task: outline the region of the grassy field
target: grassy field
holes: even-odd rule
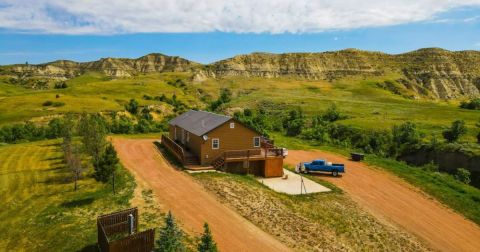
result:
[[[81,250],[90,251],[96,247],[97,234],[96,229],[96,219],[98,215],[130,207],[129,201],[132,199],[135,183],[132,176],[123,169],[119,170],[117,178],[119,192],[115,195],[112,194],[111,186],[98,183],[87,175],[79,183],[79,190],[75,192],[71,180],[71,173],[64,168],[59,140],[49,140],[29,143],[10,145],[0,147],[0,194],[2,204],[0,232],[3,236],[0,240],[0,251],[76,251]]]
[[[5,83],[7,78],[0,78],[0,125],[68,112],[92,112],[117,110],[124,110],[124,105],[131,98],[137,99],[141,105],[159,104],[162,102],[142,99],[143,95],[156,96],[164,94],[170,98],[174,93],[181,100],[193,107],[205,108],[206,104],[200,98],[208,100],[215,99],[219,94],[220,88],[230,88],[233,92],[233,100],[225,106],[230,109],[263,106],[278,110],[286,110],[293,106],[300,106],[307,115],[315,115],[323,112],[332,104],[336,104],[340,111],[350,117],[342,122],[343,123],[366,129],[384,129],[408,121],[415,122],[427,136],[434,134],[440,137],[441,131],[453,121],[459,119],[465,120],[470,132],[461,140],[474,141],[478,130],[474,125],[480,118],[480,112],[458,108],[458,101],[445,102],[422,99],[409,99],[378,87],[377,83],[396,77],[389,76],[365,79],[360,77],[339,79],[331,82],[320,80],[299,80],[287,78],[277,78],[273,79],[232,77],[223,79],[208,79],[202,82],[193,82],[189,73],[167,73],[140,75],[133,78],[117,79],[111,80],[98,73],[89,73],[67,81],[68,88],[64,89],[34,90]],[[180,78],[188,85],[184,88],[170,85],[166,82]],[[62,102],[66,104],[62,107],[41,106],[47,100]],[[58,93],[61,98],[55,98]]]
[[[426,170],[419,167],[413,167],[401,162],[394,160],[380,157],[373,155],[367,155],[365,161],[368,164],[388,171],[403,179],[416,187],[421,189],[441,202],[480,225],[480,189],[469,185],[464,184],[454,179],[452,175],[444,173]],[[341,154],[345,156],[349,155],[350,151],[345,149],[340,149],[335,147],[318,145],[312,142],[307,141],[275,134],[274,136],[276,143],[280,146],[284,146],[291,149],[319,149]]]
[[[169,85],[165,82],[179,78],[184,78],[184,74],[162,74],[143,76],[134,78],[110,80],[99,74],[95,73],[90,73],[67,81],[68,88],[62,89],[32,90],[23,87],[5,83],[5,79],[0,79],[0,125],[8,123],[16,122],[69,112],[79,113],[84,112],[118,111],[124,110],[124,106],[130,99],[134,98],[138,100],[141,105],[147,105],[158,104],[161,102],[150,100],[148,101],[141,98],[145,95],[158,96],[165,94],[168,98],[174,94],[181,100],[192,106],[197,106],[198,100],[183,89]],[[42,106],[43,103],[49,100],[55,102],[62,102],[66,104],[60,107]],[[57,93],[60,97],[56,98]]]
[[[480,118],[480,112],[458,108],[458,102],[454,101],[450,102],[433,101],[424,99],[408,99],[377,87],[376,83],[384,81],[386,77],[376,79],[346,78],[331,82],[307,80],[296,80],[285,78],[274,79],[236,78],[217,80],[209,80],[202,84],[202,88],[213,93],[220,87],[226,87],[232,89],[236,95],[232,102],[227,107],[239,108],[261,106],[268,106],[274,109],[282,109],[286,107],[295,106],[301,107],[306,115],[314,115],[323,112],[332,104],[336,104],[340,111],[349,116],[349,119],[340,121],[342,123],[368,129],[389,129],[395,124],[400,124],[406,121],[414,121],[427,136],[434,134],[439,136],[444,127],[449,126],[453,120],[464,119],[470,132],[464,138],[464,140],[473,141],[477,131],[475,124]]]
[[[199,173],[192,176],[223,202],[229,205],[247,219],[297,251],[424,251],[429,250],[420,240],[396,227],[383,224],[356,204],[346,195],[331,185],[326,185],[332,188],[332,192],[293,196],[275,192],[262,185],[253,177],[240,175],[212,173]],[[269,213],[266,219],[265,213]]]

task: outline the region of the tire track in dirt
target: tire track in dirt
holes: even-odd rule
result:
[[[326,175],[321,178],[334,184],[346,192],[357,202],[381,220],[398,224],[406,230],[424,239],[435,249],[443,251],[480,251],[480,227],[437,201],[430,198],[422,192],[399,178],[385,171],[373,168],[361,163],[351,161],[342,156],[317,150],[308,151],[298,150],[289,150],[289,155],[284,162],[290,165],[295,165],[301,162],[310,161],[314,159],[326,159],[335,163],[344,163],[347,171],[342,177],[335,178]]]
[[[290,251],[287,247],[273,237],[245,219],[233,210],[222,204],[199,184],[186,174],[171,167],[166,161],[153,143],[155,139],[130,139],[114,138],[113,142],[123,165],[133,173],[136,179],[148,184],[152,189],[165,210],[171,210],[175,217],[178,218],[187,232],[196,235],[202,232],[204,222],[208,222],[210,226],[215,239],[221,251]],[[267,219],[269,213],[265,213]]]

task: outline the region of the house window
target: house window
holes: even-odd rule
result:
[[[254,147],[260,147],[260,137],[254,137],[253,139]]]
[[[189,142],[190,136],[188,131],[187,133],[186,142]]]
[[[175,125],[174,132],[174,140],[177,140],[177,129]]]
[[[214,138],[213,140],[212,138],[212,149],[219,149],[220,143],[218,138]]]
[[[230,128],[233,129],[235,128],[235,123],[233,122],[230,123]]]

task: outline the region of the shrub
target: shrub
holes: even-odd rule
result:
[[[125,109],[132,114],[137,114],[138,110],[138,106],[139,106],[138,102],[134,99],[131,99],[128,104],[125,105]]]
[[[338,120],[345,119],[348,117],[346,116],[341,114],[337,109],[336,105],[334,104],[332,104],[322,116],[322,119],[326,121],[333,122],[334,122]]]
[[[232,96],[232,92],[229,89],[225,88],[221,90],[220,96],[217,100],[212,102],[210,105],[210,110],[214,111],[216,110],[222,105],[231,101]]]
[[[480,108],[480,98],[475,98],[467,102],[461,102],[460,107],[461,108],[473,110],[479,110]]]
[[[65,82],[56,82],[54,88],[57,89],[64,89],[68,87],[67,83]]]
[[[466,134],[467,130],[465,123],[463,120],[457,120],[453,122],[450,128],[445,130],[446,131],[442,132],[443,137],[449,142],[453,142],[457,141],[460,137],[462,135]]]
[[[43,101],[42,106],[50,106],[54,103],[52,101],[48,100],[44,102]]]
[[[468,184],[471,182],[470,175],[471,175],[469,170],[462,168],[458,168],[456,174],[454,176],[457,180],[463,183]]]

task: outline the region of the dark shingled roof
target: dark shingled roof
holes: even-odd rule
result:
[[[201,136],[207,133],[223,124],[231,119],[231,117],[216,114],[204,111],[199,111],[191,110],[184,113],[169,121],[169,125],[175,125],[182,128],[195,135]]]

